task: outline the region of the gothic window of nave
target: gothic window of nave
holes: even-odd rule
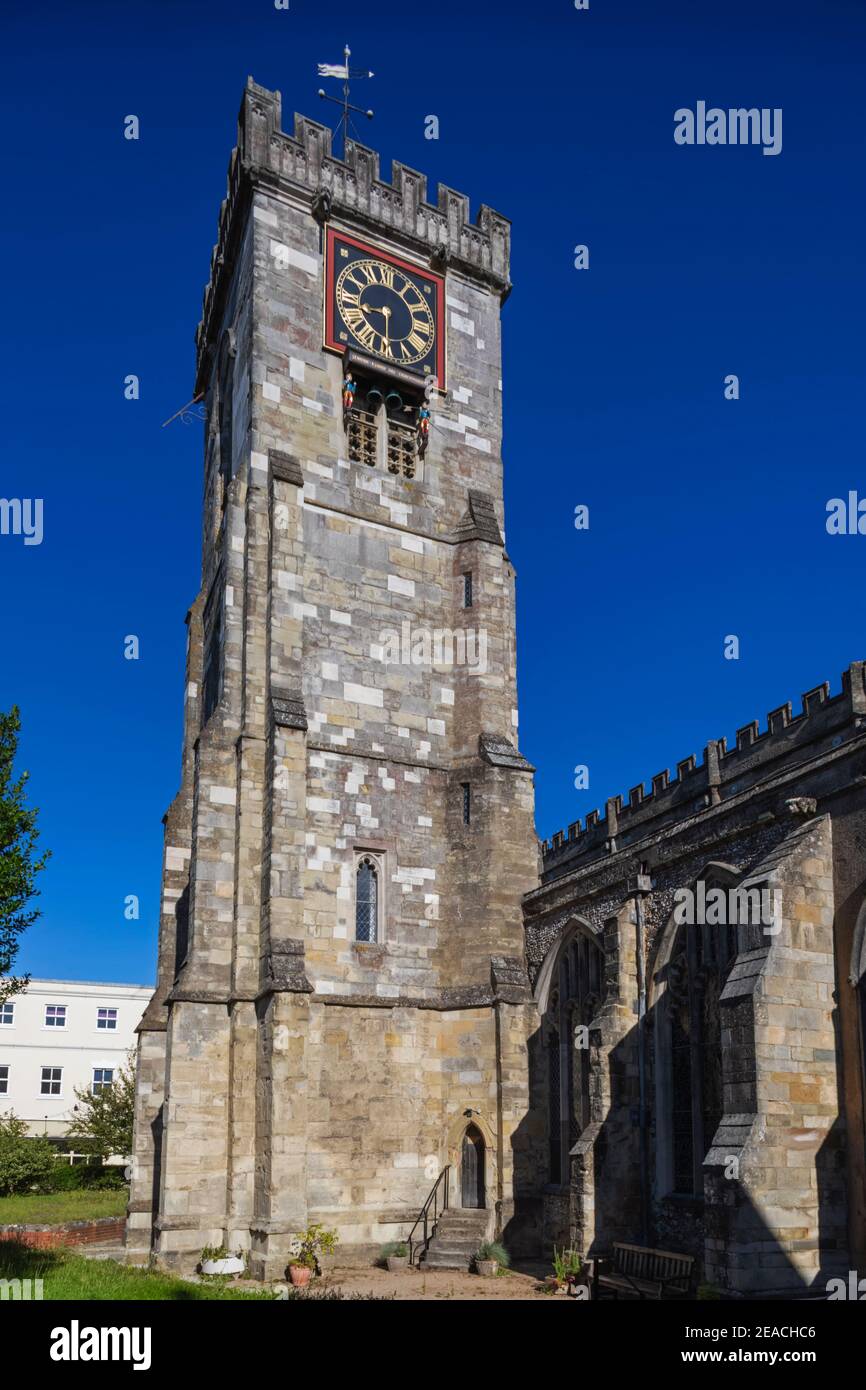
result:
[[[703,1163],[723,1115],[720,994],[737,950],[737,927],[732,924],[683,924],[676,928],[668,958],[657,978],[663,981],[663,991],[654,1011],[658,1103],[657,1144],[657,1173],[659,1194],[703,1198]],[[708,882],[706,891],[723,885]]]
[[[577,930],[561,946],[543,1026],[547,1064],[549,1162],[549,1181],[557,1186],[568,1181],[570,1152],[590,1120],[590,1062],[588,1028],[601,1002],[603,974],[603,951],[585,932]]]

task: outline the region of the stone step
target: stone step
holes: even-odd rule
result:
[[[435,1233],[421,1262],[421,1268],[461,1270],[465,1272],[471,1267],[478,1247],[487,1235],[489,1213],[484,1209],[461,1208],[449,1208],[440,1216]]]
[[[471,1246],[475,1248],[484,1239],[483,1232],[470,1232],[448,1228],[444,1229],[440,1227],[432,1240],[441,1243]]]
[[[469,1259],[455,1256],[428,1253],[422,1264],[421,1269],[452,1269],[468,1272],[470,1263]]]
[[[444,1228],[440,1226],[432,1240],[441,1243],[471,1246],[475,1248],[485,1239],[483,1231],[466,1231],[453,1228]]]

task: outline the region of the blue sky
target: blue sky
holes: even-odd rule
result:
[[[323,120],[315,63],[338,61],[344,41],[377,75],[362,93],[378,114],[360,135],[381,151],[383,172],[396,157],[513,218],[513,293],[504,311],[507,545],[518,570],[521,745],[537,767],[537,827],[544,836],[721,736],[826,679],[836,691],[843,667],[866,654],[862,593],[866,537],[826,535],[826,500],[866,486],[864,466],[864,8],[858,0],[732,0],[725,5],[596,0],[582,13],[569,0],[420,6],[292,0],[287,13],[266,0],[243,4],[173,3],[18,7],[4,17],[8,71],[0,95],[6,139],[4,443],[0,494],[45,499],[45,539],[37,548],[0,536],[4,604],[0,704],[22,706],[22,755],[52,861],[42,880],[43,919],[27,936],[19,964],[36,975],[148,982],[154,975],[162,817],[178,782],[185,610],[196,592],[200,559],[201,439],[198,427],[159,426],[192,395],[193,341],[245,76],[283,92],[284,124],[294,108]],[[783,153],[766,158],[758,148],[676,146],[673,111],[697,104],[783,108]],[[141,376],[141,400],[123,401],[123,378]],[[140,636],[141,660],[123,660],[125,634]],[[573,269],[575,244],[590,246],[590,271]],[[139,142],[122,139],[124,115],[141,120]],[[590,766],[590,789],[573,790],[575,764]],[[740,660],[723,659],[725,635],[740,636]],[[574,530],[574,507],[590,506],[590,531]],[[723,378],[739,375],[741,399],[724,400]],[[439,115],[440,140],[424,140],[424,116]],[[123,919],[127,894],[141,898],[140,921]]]

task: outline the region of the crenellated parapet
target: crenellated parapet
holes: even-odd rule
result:
[[[742,793],[765,778],[836,748],[848,737],[866,728],[866,662],[856,661],[842,675],[842,691],[831,697],[828,682],[802,694],[800,712],[794,715],[790,701],[768,713],[763,730],[757,720],[738,728],[732,748],[724,737],[707,743],[701,764],[693,754],[678,763],[673,777],[667,768],[654,775],[648,790],[643,782],[631,788],[626,799],[618,795],[607,800],[603,817],[596,809],[542,843],[545,871],[558,867],[563,861],[600,849],[617,850],[643,836]]]
[[[435,203],[428,202],[426,176],[394,160],[389,183],[381,178],[378,152],[347,140],[344,160],[332,156],[330,128],[295,113],[292,135],[281,129],[281,95],[248,80],[238,120],[238,139],[229,161],[226,196],[221,206],[217,242],[212,253],[210,279],[205,289],[202,316],[196,335],[198,359],[197,389],[202,389],[204,358],[218,327],[226,273],[230,269],[248,195],[253,186],[291,189],[309,201],[312,215],[322,221],[335,214],[362,228],[380,232],[385,229],[408,249],[426,256],[441,269],[446,263],[493,286],[504,297],[510,289],[510,221],[485,205],[478,207],[477,223],[471,223],[468,197],[439,184]]]

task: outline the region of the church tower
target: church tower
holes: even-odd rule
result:
[[[526,1042],[537,1024],[525,973],[521,897],[539,882],[531,768],[517,750],[514,575],[503,543],[500,312],[509,283],[509,222],[483,205],[472,223],[466,198],[444,187],[430,204],[423,175],[397,163],[384,181],[374,152],[347,140],[344,160],[332,156],[330,131],[298,115],[291,135],[281,129],[280,95],[247,81],[197,338],[197,392],[206,404],[202,586],[189,612],[181,787],[166,816],[157,988],[141,1027],[128,1256],[191,1269],[206,1243],[246,1249],[254,1276],[282,1276],[293,1235],[314,1221],[338,1230],[342,1244],[368,1248],[405,1235],[446,1167],[450,1205],[478,1208],[487,1231],[519,1244],[519,1196],[530,1188]]]

